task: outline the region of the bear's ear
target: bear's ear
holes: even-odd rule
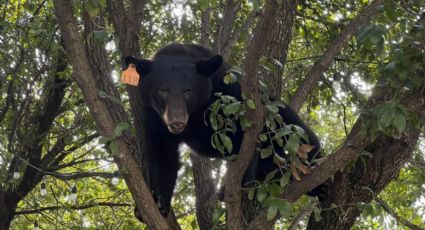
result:
[[[134,64],[136,67],[137,72],[142,76],[148,74],[152,67],[152,62],[151,60],[143,59],[140,60],[136,58],[131,56],[127,56],[125,59],[126,68],[127,68],[129,64]]]
[[[223,59],[221,55],[216,55],[210,58],[198,60],[195,64],[196,71],[200,74],[205,76],[209,76],[213,74],[213,73],[217,71],[223,62]]]

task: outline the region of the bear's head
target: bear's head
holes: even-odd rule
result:
[[[219,68],[222,66],[223,60],[221,56],[217,55],[210,58],[200,59],[196,59],[184,56],[173,56],[162,56],[156,57],[152,60],[143,59],[139,60],[133,57],[125,57],[126,65],[135,64],[137,72],[140,74],[139,89],[143,106],[149,107],[155,110],[158,115],[160,116],[170,132],[176,134],[183,132],[187,125],[190,115],[194,112],[200,109],[204,109],[212,95],[212,79]]]

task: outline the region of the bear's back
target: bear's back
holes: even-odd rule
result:
[[[158,50],[153,57],[153,59],[156,59],[163,56],[180,56],[197,59],[202,58],[208,58],[212,57],[217,54],[213,51],[210,49],[206,47],[201,45],[191,44],[185,43],[187,44],[175,43],[171,43]]]

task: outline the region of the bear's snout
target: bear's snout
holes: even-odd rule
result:
[[[168,125],[168,127],[170,131],[171,132],[175,134],[179,134],[180,133],[185,129],[186,125],[186,123],[185,122],[175,121],[177,122],[173,122]]]

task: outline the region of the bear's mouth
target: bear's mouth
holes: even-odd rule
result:
[[[186,127],[186,123],[182,122],[173,122],[169,124],[168,123],[168,128],[171,133],[175,134],[179,134],[184,131]]]

